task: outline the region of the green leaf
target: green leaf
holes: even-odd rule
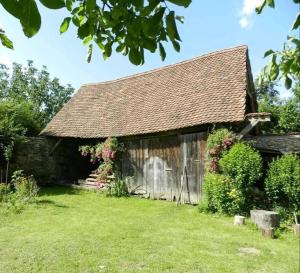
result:
[[[136,65],[140,65],[142,61],[142,58],[140,53],[137,48],[130,48],[129,55],[129,59],[132,64]]]
[[[276,64],[272,64],[270,71],[270,79],[273,81],[275,81],[277,78],[279,74],[279,66],[275,63]]]
[[[0,0],[1,5],[3,6],[5,10],[15,17],[19,19],[20,19],[20,14],[21,8],[17,0]]]
[[[126,46],[125,44],[119,44],[116,49],[117,53],[118,51],[119,53],[124,51]]]
[[[2,45],[10,49],[14,49],[13,46],[13,42],[5,35],[7,34],[1,33],[0,34],[0,40]]]
[[[300,48],[300,40],[292,36],[288,36],[288,40],[293,43],[298,47]]]
[[[73,1],[71,0],[66,0],[66,6],[67,10],[71,12],[72,11]]]
[[[166,57],[166,53],[164,48],[162,44],[163,43],[159,43],[159,49],[161,60],[164,61]]]
[[[112,52],[112,44],[113,43],[110,42],[106,43],[104,47],[105,53],[105,54],[107,58],[111,56]]]
[[[189,6],[190,5],[192,1],[190,0],[167,0],[167,1],[179,6],[184,6],[185,8]]]
[[[176,39],[180,41],[180,38],[178,33],[175,19],[175,15],[174,11],[171,11],[166,17],[166,27],[167,33],[170,39],[173,41]]]
[[[88,49],[87,62],[90,63],[91,61],[93,50],[93,44],[90,44]]]
[[[275,7],[275,4],[274,0],[267,0],[268,7],[269,6],[273,8]]]
[[[297,4],[299,4],[300,2],[300,0],[292,0]]]
[[[40,0],[41,3],[46,7],[50,9],[59,9],[65,7],[65,3],[64,0]]]
[[[176,20],[177,20],[181,23],[183,24],[184,22],[185,17],[183,16],[176,16]]]
[[[68,17],[64,18],[64,19],[60,27],[60,34],[61,34],[67,31],[68,30],[71,19],[71,17]]]
[[[86,10],[89,14],[93,9],[94,11],[94,9],[96,6],[96,0],[87,0],[86,3]]]
[[[178,42],[174,40],[175,41],[172,41],[173,46],[176,51],[179,52],[180,52],[180,46],[179,42]]]
[[[300,25],[300,14],[299,12],[293,24],[292,29],[292,30],[296,30]]]
[[[19,6],[22,7],[20,19],[21,25],[22,25],[24,34],[29,38],[33,36],[39,31],[41,24],[41,17],[37,6],[35,1],[33,0],[19,0]]]
[[[83,45],[87,45],[92,39],[92,36],[90,35],[83,40]]]
[[[261,14],[261,13],[264,8],[266,4],[266,0],[263,0],[263,1],[260,5],[255,8],[257,9],[255,9],[257,14]]]
[[[80,39],[84,39],[86,37],[90,35],[90,30],[89,23],[87,22],[85,23],[78,28],[77,34]]]
[[[290,89],[292,84],[292,80],[287,76],[285,76],[285,87],[286,89]]]
[[[276,53],[271,49],[267,51],[266,51],[264,55],[264,58],[270,55]]]

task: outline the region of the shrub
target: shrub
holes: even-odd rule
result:
[[[240,204],[243,203],[242,197],[239,192],[234,186],[234,181],[230,178],[220,174],[208,173],[205,175],[204,186],[205,198],[206,198],[208,210],[214,213],[216,212],[228,214],[232,214],[236,213],[240,211]]]
[[[233,139],[234,137],[234,133],[225,128],[222,129],[219,129],[214,131],[208,136],[207,143],[208,149],[214,149],[222,144],[225,139]]]
[[[232,146],[235,141],[235,136],[232,132],[227,129],[223,128],[225,129],[219,129],[215,131],[212,132],[208,137],[207,143],[209,156],[211,160],[209,168],[210,172],[219,172],[219,161],[221,156],[224,151],[228,150]]]
[[[6,198],[8,194],[9,193],[11,192],[9,184],[0,183],[0,203],[3,202],[5,202],[7,198]]]
[[[121,197],[125,197],[129,195],[128,190],[128,188],[126,184],[122,179],[118,178],[116,178],[115,181],[113,181],[111,186],[110,187],[108,192],[108,196]]]
[[[24,176],[23,172],[22,170],[18,170],[13,173],[12,178],[12,183],[14,184],[16,197],[25,203],[32,201],[37,195],[39,189],[37,185],[36,181],[33,176],[27,176],[29,177]]]
[[[290,154],[286,154],[280,158],[270,163],[269,168],[265,182],[265,189],[269,200],[272,206],[280,206],[287,209],[291,212],[292,211],[300,211],[300,159],[296,155]]]
[[[251,186],[260,178],[262,170],[262,159],[259,153],[248,145],[244,143],[235,143],[229,151],[224,154],[220,161],[220,165],[224,174],[229,176],[234,180],[236,188],[242,192],[248,191]]]

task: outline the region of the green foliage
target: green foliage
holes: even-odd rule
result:
[[[119,197],[125,197],[129,196],[128,189],[128,188],[125,181],[119,178],[116,178],[110,186],[108,192],[108,196]]]
[[[207,141],[207,145],[208,149],[214,149],[218,147],[222,144],[225,139],[233,139],[234,137],[234,133],[225,128],[221,128],[223,129],[214,130],[211,134],[209,134]]]
[[[175,50],[179,52],[180,48],[179,40],[181,41],[177,28],[176,21],[183,22],[182,16],[177,16],[174,11],[168,7],[168,1],[177,6],[188,7],[192,0],[142,0],[136,1],[124,0],[120,1],[112,0],[84,0],[80,1],[76,0],[39,0],[43,5],[50,9],[56,9],[65,8],[69,15],[62,22],[60,28],[60,34],[67,31],[71,22],[77,29],[77,35],[79,39],[83,40],[83,44],[88,46],[88,54],[87,61],[90,62],[92,57],[93,45],[97,45],[102,52],[104,60],[112,55],[112,49],[115,48],[117,52],[129,57],[132,64],[139,65],[144,63],[144,50],[148,50],[153,53],[159,48],[160,55],[163,61],[165,58],[165,51],[162,42],[166,42],[171,41]],[[0,0],[0,4],[11,14],[19,20],[23,28],[23,32],[27,37],[31,37],[39,31],[41,24],[40,14],[36,4],[36,0]],[[3,30],[0,34],[0,38],[3,45],[12,49],[12,42],[8,39]]]
[[[287,208],[290,212],[295,211],[300,211],[300,159],[296,155],[290,154],[286,154],[280,158],[271,162],[269,168],[265,182],[265,186],[266,192],[270,202],[273,206],[277,206]]]
[[[39,189],[37,185],[36,181],[32,175],[30,176],[26,176],[24,175],[22,170],[18,170],[13,173],[11,181],[13,184],[15,189],[15,193],[16,197],[24,203],[28,203],[34,201],[38,193]]]
[[[240,212],[240,203],[242,203],[242,197],[238,190],[235,187],[234,181],[230,178],[221,174],[207,173],[204,180],[204,189],[205,197],[207,201],[207,210],[214,213],[218,212],[219,213],[227,214],[231,215]],[[205,209],[202,205],[201,210]]]
[[[209,168],[211,172],[219,172],[219,161],[224,151],[228,150],[232,146],[236,139],[234,133],[225,128],[221,129],[215,130],[210,134],[209,135],[207,141],[208,151],[210,160],[211,160]]]
[[[235,143],[232,147],[220,160],[220,165],[224,174],[230,177],[235,181],[236,188],[242,192],[246,192],[250,187],[254,185],[256,181],[260,178],[262,170],[262,159],[259,153],[252,148],[248,144],[242,143]]]
[[[25,205],[34,201],[37,196],[39,189],[33,176],[28,176],[28,177],[24,175],[22,170],[18,170],[13,173],[11,181],[14,187],[9,184],[0,184],[0,207],[4,208],[4,210],[8,212],[19,213],[24,209]]]
[[[264,133],[275,133],[300,132],[300,95],[299,97],[300,89],[300,82],[295,83],[292,89],[292,96],[286,99],[280,99],[279,93],[276,89],[276,83],[272,82],[264,82],[259,85],[258,81],[256,81],[256,90],[258,99],[259,111],[262,112],[267,112],[271,113],[271,122],[261,124],[261,128]]]
[[[279,79],[284,79],[286,89],[291,89],[293,81],[299,81],[300,77],[300,42],[299,37],[288,36],[287,41],[284,45],[281,51],[268,50],[263,57],[270,57],[270,63],[264,67],[259,78],[260,84],[265,77],[269,81],[273,81]],[[275,0],[263,0],[260,5],[256,9],[256,13],[260,14],[266,6],[273,8],[275,7]],[[300,23],[300,13],[298,13],[294,22],[292,26],[291,31],[299,31]],[[299,0],[292,0],[295,4],[299,5]]]
[[[18,63],[14,63],[11,71],[4,65],[0,64],[0,105],[3,103],[8,103],[15,104],[15,107],[20,109],[19,112],[23,110],[20,108],[24,107],[22,115],[26,112],[25,116],[29,116],[28,111],[38,124],[32,125],[35,128],[32,128],[25,126],[28,130],[28,134],[37,134],[36,131],[45,126],[60,109],[70,98],[74,91],[74,90],[69,84],[65,87],[61,85],[58,79],[56,78],[51,79],[46,67],[45,66],[40,70],[35,67],[32,61],[28,61],[27,66],[25,67]],[[18,106],[19,103],[22,107]],[[31,133],[31,129],[34,131]]]
[[[11,191],[10,189],[10,185],[8,184],[0,183],[0,203],[5,201],[6,199],[7,194]]]
[[[99,189],[105,187],[109,188],[110,195],[118,195],[125,191],[124,184],[118,177],[118,165],[117,163],[119,155],[124,149],[124,144],[118,142],[117,138],[113,137],[108,137],[104,142],[93,145],[84,145],[79,147],[79,152],[80,150],[82,156],[90,156],[90,161],[94,163],[99,162],[100,163],[98,167],[95,172],[97,176],[97,180],[99,184]],[[112,178],[116,178],[113,180]],[[128,192],[127,187],[126,190]]]

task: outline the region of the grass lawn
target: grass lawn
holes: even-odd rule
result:
[[[278,239],[272,240],[263,238],[260,233],[251,225],[240,227],[233,226],[231,218],[199,214],[196,207],[188,206],[177,207],[174,203],[163,201],[155,201],[136,198],[107,198],[96,193],[76,190],[63,187],[45,188],[40,195],[38,204],[29,206],[20,214],[3,215],[0,209],[0,272],[8,273],[13,272],[32,273],[39,272],[64,272],[68,273],[77,272],[185,272],[189,273],[196,272],[223,272],[271,272],[299,272],[299,241],[291,232],[283,233]],[[244,254],[239,251],[240,248],[254,248],[259,252],[250,254]]]

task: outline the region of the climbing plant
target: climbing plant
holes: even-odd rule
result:
[[[82,156],[89,156],[92,163],[96,163],[99,162],[99,167],[94,171],[97,176],[97,180],[100,188],[108,182],[110,177],[117,177],[118,167],[117,163],[121,153],[124,149],[124,144],[118,142],[117,138],[113,137],[109,137],[103,142],[98,143],[95,145],[84,145],[79,147],[79,152],[80,150]]]

